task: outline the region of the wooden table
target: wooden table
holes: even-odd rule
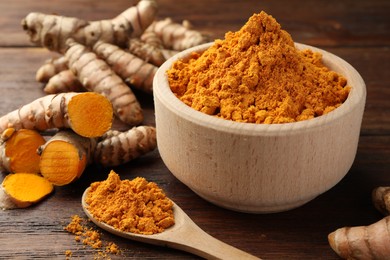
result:
[[[159,0],[159,18],[171,17],[178,22],[187,19],[192,22],[195,28],[216,38],[222,38],[225,32],[238,30],[252,14],[264,10],[275,17],[296,41],[323,48],[345,59],[359,71],[367,84],[368,95],[356,160],[345,178],[333,188],[302,207],[286,212],[271,214],[245,214],[222,209],[203,200],[175,178],[164,165],[157,151],[119,167],[113,168],[124,178],[144,177],[159,184],[173,200],[177,202],[199,226],[211,235],[225,242],[264,259],[339,259],[328,245],[327,234],[340,227],[354,225],[365,225],[375,222],[382,217],[373,207],[370,196],[372,189],[377,186],[390,185],[390,76],[390,2],[386,0],[363,1],[348,0],[309,1],[302,7],[302,1],[258,1],[254,0],[238,1],[205,0],[185,1]],[[132,1],[118,0],[78,0],[48,1],[13,0],[0,2],[0,115],[4,114],[43,95],[41,84],[35,81],[35,70],[54,53],[32,45],[20,25],[21,19],[32,11],[61,14],[92,20],[111,18],[129,6]],[[93,259],[97,251],[76,242],[73,235],[62,230],[68,224],[72,215],[77,214],[84,217],[79,200],[83,191],[92,181],[104,180],[109,170],[91,165],[77,183],[55,189],[55,193],[41,203],[30,208],[4,211],[0,211],[0,258],[54,258],[65,259],[65,250],[71,250],[74,257]],[[101,239],[117,243],[122,251],[122,255],[110,258],[149,259],[197,259],[193,255],[179,251],[125,240],[104,232]],[[146,114],[145,124],[154,125],[152,96],[139,95]],[[0,180],[6,175],[1,173]]]

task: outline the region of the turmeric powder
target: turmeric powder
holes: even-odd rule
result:
[[[350,90],[344,77],[326,68],[321,61],[321,54],[308,50],[298,50],[295,46],[292,38],[273,17],[262,12],[253,15],[243,27],[238,32],[226,32],[224,40],[218,39],[202,54],[192,53],[188,60],[180,60],[174,63],[171,69],[167,71],[169,84],[176,96],[189,106],[199,111],[225,119],[241,122],[254,123],[286,123],[310,119],[328,113],[341,105],[346,99]]]
[[[107,254],[113,254],[117,255],[121,254],[121,251],[116,243],[103,241],[101,238],[101,233],[93,228],[87,226],[88,221],[84,218],[83,218],[78,215],[74,215],[71,217],[71,221],[66,227],[65,225],[64,230],[70,233],[75,235],[75,241],[80,242],[85,245],[97,250],[96,256],[100,256],[94,259],[110,259]],[[68,250],[65,253],[68,258],[72,257],[72,251]]]
[[[161,232],[174,224],[173,208],[173,204],[171,200],[167,198],[162,189],[158,187],[156,183],[148,181],[142,177],[138,177],[132,180],[121,180],[118,174],[112,170],[105,181],[92,183],[86,197],[89,212],[99,221],[103,222],[117,229],[122,231],[149,235]]]

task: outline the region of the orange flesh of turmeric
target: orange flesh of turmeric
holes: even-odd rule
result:
[[[46,146],[41,155],[40,168],[41,174],[52,183],[58,186],[62,186],[68,184],[72,182],[76,179],[80,177],[87,164],[87,161],[85,157],[80,158],[77,148],[73,145],[64,141],[59,140],[50,143]]]
[[[14,174],[10,174],[6,176],[2,184],[5,191],[11,198],[19,207],[27,207],[33,203],[37,202],[49,194],[53,191],[53,185],[48,181],[44,178],[36,174],[30,173],[16,173]]]
[[[40,157],[37,153],[38,148],[45,143],[45,139],[37,132],[32,130],[25,129],[21,129],[16,132],[7,140],[6,147],[6,155],[10,160],[10,168],[11,172],[39,173],[39,165]]]
[[[96,95],[96,93],[88,92],[81,95],[77,95],[72,98],[69,102],[68,107],[68,113],[71,124],[74,131],[82,136],[89,137],[98,137],[102,135],[111,128],[113,115],[113,111],[112,104],[104,96],[100,95]]]

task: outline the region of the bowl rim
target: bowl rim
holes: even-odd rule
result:
[[[232,121],[203,113],[190,107],[176,97],[169,87],[168,79],[166,71],[171,68],[173,63],[177,60],[184,59],[192,52],[202,52],[215,43],[213,41],[192,47],[176,54],[164,62],[158,69],[153,80],[153,90],[154,100],[158,99],[172,112],[178,116],[189,120],[193,123],[220,131],[250,135],[286,135],[287,131],[290,134],[294,132],[310,131],[323,126],[330,122],[339,120],[351,113],[363,103],[363,109],[365,104],[366,94],[366,86],[364,81],[358,71],[346,61],[339,57],[325,50],[309,45],[295,42],[295,46],[299,49],[309,49],[322,54],[322,58],[325,65],[332,70],[343,75],[347,80],[349,86],[351,86],[351,90],[347,98],[341,106],[326,114],[315,118],[296,122],[277,124],[262,124]],[[342,67],[346,70],[347,74],[339,72]],[[331,59],[338,63],[330,62]]]

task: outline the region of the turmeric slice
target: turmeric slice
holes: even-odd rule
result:
[[[45,143],[45,140],[37,131],[28,129],[21,129],[17,131],[13,128],[7,128],[3,133],[1,137],[0,146],[0,169],[11,172],[39,173],[39,164],[40,158],[37,152],[38,148]]]
[[[109,100],[102,95],[93,92],[77,93],[70,92],[66,93],[47,95],[37,99],[28,104],[1,117],[0,118],[0,132],[3,132],[6,128],[25,129],[34,129],[40,131],[56,128],[70,128],[80,135],[87,137],[97,137],[103,135],[107,130],[111,128],[113,117],[113,109]]]
[[[60,131],[53,136],[49,141],[38,150],[41,156],[39,167],[40,166],[40,173],[49,181],[55,185],[62,186],[71,183],[79,178],[89,163],[89,159],[96,145],[95,139],[80,136],[70,131]]]
[[[3,181],[2,186],[5,192],[9,197],[13,201],[17,207],[22,208],[28,207],[35,203],[39,202],[53,191],[53,185],[47,180],[41,176],[31,173],[13,173],[6,176]]]

